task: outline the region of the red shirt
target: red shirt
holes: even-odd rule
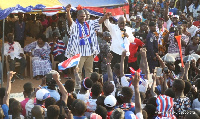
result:
[[[195,21],[194,23],[193,21],[193,25],[194,25],[199,28],[200,28],[200,21]]]
[[[110,119],[110,117],[113,111],[109,111],[111,112],[107,112],[107,119]]]
[[[145,45],[142,41],[136,38],[135,39],[133,43],[130,43],[129,48],[130,53],[128,61],[128,63],[131,63],[137,61],[137,57],[134,56],[137,52],[139,45],[141,48],[144,44]]]

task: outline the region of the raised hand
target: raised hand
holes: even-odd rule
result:
[[[56,71],[52,73],[53,78],[55,81],[59,81],[59,77],[60,77],[59,73]]]
[[[139,86],[140,76],[141,75],[137,72],[135,72],[135,76],[131,78],[134,78],[132,80],[132,84],[135,86],[133,87]]]
[[[106,18],[108,19],[112,16],[111,12],[109,12],[105,14]]]
[[[8,80],[9,78],[11,80],[13,76],[16,72],[10,71],[7,73]]]
[[[66,7],[66,11],[69,12],[71,9],[71,4],[68,4]]]
[[[107,57],[106,59],[105,57],[106,63],[110,63],[111,62],[113,57],[111,53],[109,53],[108,52]]]
[[[147,52],[146,48],[141,48],[140,51],[141,56],[146,57],[146,50]]]
[[[106,14],[106,7],[103,8],[103,13]]]

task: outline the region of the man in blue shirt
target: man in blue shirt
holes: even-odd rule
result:
[[[158,0],[160,1],[156,3],[159,4],[160,4],[161,8],[164,8],[164,4],[163,0]]]
[[[178,10],[179,9],[175,8],[175,2],[176,1],[172,0],[170,2],[169,12],[173,12],[173,15],[178,15]]]

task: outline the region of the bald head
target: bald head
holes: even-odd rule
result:
[[[118,20],[118,25],[120,29],[124,29],[125,27],[126,21],[125,17],[120,17]]]
[[[38,105],[35,105],[32,109],[31,111],[32,115],[32,117],[35,117],[35,119],[43,119],[43,113],[44,111],[42,107]]]
[[[79,10],[77,13],[77,19],[79,22],[79,23],[83,24],[85,22],[86,16],[85,11],[83,10]]]

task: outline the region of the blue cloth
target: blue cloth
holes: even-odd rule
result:
[[[117,83],[118,85],[117,76],[113,71],[113,80],[116,86]],[[103,82],[104,84],[107,80],[108,82],[108,74],[107,73],[103,75]]]
[[[161,8],[164,8],[164,3],[163,2],[161,3],[157,2],[157,4],[160,4]]]
[[[9,107],[5,104],[2,105],[2,109],[3,111],[5,116],[4,119],[9,119],[8,113],[9,109]]]
[[[51,90],[46,87],[48,86],[42,87],[50,92],[50,97],[52,97],[57,101],[61,100],[60,99],[60,94],[55,90]]]
[[[19,41],[24,40],[24,35],[25,27],[25,23],[23,22],[20,24],[18,20],[15,24],[15,41]]]
[[[82,117],[77,116],[73,116],[73,119],[87,119],[87,117],[85,116],[80,116]]]
[[[173,12],[173,15],[178,15],[178,12],[177,14],[178,10],[177,8],[169,8],[169,12]]]

